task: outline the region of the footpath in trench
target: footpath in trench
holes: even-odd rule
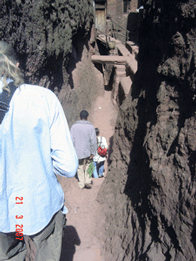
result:
[[[65,229],[65,234],[63,242],[61,261],[105,261],[101,255],[99,242],[96,236],[96,232],[99,227],[99,215],[97,211],[98,206],[97,197],[100,188],[105,178],[99,178],[97,179],[93,178],[93,184],[92,189],[79,189],[76,178],[68,179],[59,178],[59,180],[63,188],[65,195],[65,204],[69,210],[67,217],[67,225]],[[102,81],[101,94],[97,97],[89,115],[89,120],[94,126],[99,128],[100,134],[106,138],[108,145],[111,137],[113,136],[117,113],[117,108],[112,104],[111,91],[105,91]],[[105,177],[107,174],[107,164],[105,161]]]
[[[66,202],[65,203],[70,212],[67,215],[67,225],[65,229],[65,235],[63,241],[62,254],[61,261],[110,261],[105,259],[101,256],[100,247],[100,234],[98,242],[97,234],[100,228],[99,220],[101,219],[101,212],[99,204],[97,200],[98,193],[105,178],[93,179],[93,184],[92,189],[79,189],[76,178],[69,179],[59,178],[61,184],[64,190]],[[105,137],[109,146],[112,141],[117,115],[117,105],[114,105],[112,101],[112,96],[115,98],[117,94],[110,91],[106,91],[104,88],[103,75],[97,71],[97,76],[100,83],[100,91],[91,109],[88,120],[92,123],[94,127],[98,127],[100,131],[100,135]],[[123,61],[128,69],[130,76],[126,76],[125,65],[116,65],[116,74],[117,78],[120,77],[121,81],[121,85],[124,91],[125,95],[130,91],[132,80],[131,78],[137,70],[137,62],[136,58],[138,53],[138,47],[132,42],[127,42],[126,47],[120,43],[117,44],[118,52],[121,56],[92,56],[91,59],[102,61],[103,59],[110,60],[114,59],[115,63]],[[105,176],[107,176],[107,164],[105,161]],[[76,84],[77,82],[77,74],[75,69]]]

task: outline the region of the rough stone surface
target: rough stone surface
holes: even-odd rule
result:
[[[196,253],[196,178],[195,174],[196,148],[196,119],[195,115],[196,103],[195,99],[196,95],[195,74],[196,68],[196,34],[195,23],[196,5],[194,0],[175,0],[171,1],[159,0],[144,0],[144,19],[141,25],[140,38],[140,51],[138,57],[138,69],[130,92],[120,107],[111,149],[112,153],[109,162],[109,170],[98,197],[101,209],[99,213],[104,215],[99,219],[104,221],[99,235],[102,243],[102,252],[106,261],[115,260],[121,261],[140,260],[158,261],[167,260],[194,260]],[[90,61],[88,40],[92,18],[92,1],[88,0],[75,1],[71,0],[42,1],[9,0],[0,2],[0,32],[1,40],[6,40],[16,48],[21,66],[25,74],[26,81],[38,84],[56,91],[64,107],[70,126],[75,120],[80,110],[90,108],[98,88]]]
[[[138,57],[138,70],[130,92],[120,108],[113,139],[113,150],[110,160],[109,170],[98,197],[104,218],[103,227],[100,236],[105,238],[102,245],[102,251],[106,260],[128,261],[133,260],[150,260],[154,261],[173,260],[195,260],[196,248],[196,174],[195,166],[196,158],[196,79],[196,30],[195,25],[196,5],[195,1],[189,0],[179,1],[175,0],[171,1],[160,0],[150,1],[145,0],[144,5],[144,17],[140,33],[140,51]]]
[[[33,0],[8,0],[4,1],[0,1],[0,39],[10,43],[16,50],[18,55],[20,66],[24,73],[26,83],[37,84],[55,91],[58,95],[60,100],[69,100],[69,105],[74,107],[73,114],[67,116],[71,123],[75,120],[81,109],[88,109],[93,99],[94,95],[91,91],[92,87],[92,81],[96,82],[95,78],[91,77],[91,81],[81,81],[80,86],[80,92],[84,91],[84,95],[89,94],[89,103],[85,101],[86,96],[79,96],[83,99],[78,103],[78,98],[77,91],[74,87],[73,83],[73,79],[69,77],[76,67],[76,63],[82,60],[82,55],[87,56],[85,51],[89,49],[88,40],[90,37],[90,32],[93,21],[93,8],[91,0],[83,0],[79,1],[69,0],[39,0],[41,1]],[[83,79],[86,73],[90,74],[89,67],[78,72]],[[62,89],[67,91],[61,92]],[[65,93],[68,95],[64,98]]]

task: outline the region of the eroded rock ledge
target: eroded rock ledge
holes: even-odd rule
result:
[[[140,50],[138,60],[138,70],[131,91],[121,106],[115,130],[113,150],[110,161],[109,172],[98,197],[105,216],[103,227],[104,240],[102,250],[105,256],[105,260],[116,260],[120,261],[143,260],[161,261],[166,260],[195,260],[196,251],[196,172],[195,168],[196,156],[196,73],[196,32],[195,25],[196,5],[195,1],[168,1],[162,0],[146,1],[144,3],[144,18],[140,32]]]
[[[24,73],[26,83],[37,84],[55,91],[63,105],[70,126],[77,119],[80,111],[85,108],[89,108],[95,96],[95,92],[92,87],[92,81],[96,86],[96,81],[91,64],[89,53],[89,42],[91,26],[94,20],[93,2],[90,0],[82,0],[78,1],[72,0],[59,0],[51,1],[39,0],[41,1],[33,0],[29,1],[22,0],[0,1],[0,39],[9,43],[16,49],[21,68]],[[78,62],[85,64],[78,70],[78,78],[82,79],[79,86],[79,82],[73,84],[72,73]],[[88,74],[88,80],[85,80],[85,74]],[[88,100],[85,98],[88,93]]]

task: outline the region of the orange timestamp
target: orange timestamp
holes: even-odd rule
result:
[[[15,228],[16,234],[15,232],[16,239],[21,240],[22,242],[23,238],[23,224],[17,224],[16,223]],[[23,204],[23,197],[15,197],[15,204]],[[16,215],[15,217],[17,220],[18,221],[22,219],[23,219],[23,215]]]

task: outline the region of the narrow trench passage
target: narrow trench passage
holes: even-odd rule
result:
[[[65,234],[63,242],[61,261],[104,261],[103,256],[101,258],[99,241],[96,236],[96,232],[99,227],[99,215],[97,211],[98,206],[97,197],[100,188],[105,178],[93,179],[93,184],[92,189],[79,189],[76,178],[66,179],[60,177],[59,180],[63,188],[65,195],[65,204],[69,210],[67,217],[67,225],[65,229]],[[114,130],[117,114],[117,109],[113,104],[111,91],[106,91],[104,88],[103,79],[103,75],[97,71],[98,77],[100,84],[100,91],[98,96],[97,96],[89,114],[89,120],[93,125],[94,127],[98,127],[101,135],[105,137],[109,146]],[[107,162],[105,162],[105,175],[107,175]]]
[[[102,215],[99,204],[97,200],[98,193],[105,178],[93,179],[93,184],[92,189],[79,189],[76,178],[69,179],[61,178],[60,176],[59,180],[64,191],[66,200],[65,204],[69,211],[67,215],[67,224],[63,241],[61,261],[109,261],[102,258],[100,251],[100,242],[105,239],[98,232],[101,230],[99,221],[102,217]],[[137,62],[133,54],[130,53],[124,46],[119,43],[118,48],[120,55],[108,56],[107,59],[114,59],[114,63],[121,61],[123,59],[131,73],[127,74],[125,65],[115,65],[115,72],[116,76],[113,79],[113,87],[109,90],[104,88],[105,76],[94,65],[94,68],[98,84],[97,96],[94,101],[89,112],[89,116],[88,120],[92,123],[94,127],[98,127],[100,131],[100,135],[105,137],[109,148],[112,142],[117,116],[118,108],[121,103],[117,104],[117,99],[119,99],[119,83],[121,80],[121,85],[123,89],[124,97],[129,92],[131,85],[131,74],[135,72],[137,68]],[[83,60],[76,65],[76,70],[72,71],[75,87],[79,86],[80,81],[79,72],[80,71],[87,66],[87,59],[81,59]],[[105,175],[107,179],[107,162],[105,162]],[[103,59],[103,56],[94,56],[99,59]]]

